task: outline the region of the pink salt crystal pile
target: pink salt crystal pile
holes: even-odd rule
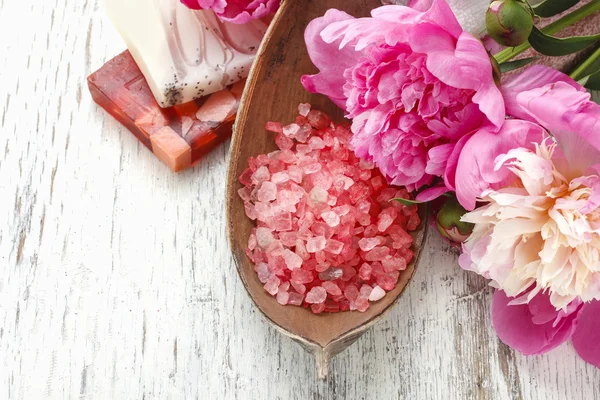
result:
[[[358,159],[352,151],[349,144],[351,133],[347,126],[335,126],[326,114],[311,108],[309,104],[300,104],[297,120],[286,127],[276,122],[267,123],[266,130],[276,133],[275,141],[280,150],[248,159],[249,168],[238,178],[244,187],[238,191],[244,202],[247,216],[256,222],[249,239],[247,254],[255,264],[255,270],[266,291],[276,298],[280,304],[308,307],[315,313],[353,310],[366,311],[371,303],[381,299],[396,286],[400,275],[414,257],[410,247],[413,239],[408,232],[416,229],[420,223],[417,206],[406,206],[391,199],[409,197],[407,190],[389,187],[380,172],[371,164]]]

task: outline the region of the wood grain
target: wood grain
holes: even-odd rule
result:
[[[402,301],[387,317],[334,360],[328,382],[318,381],[313,357],[270,326],[251,302],[237,275],[226,240],[224,202],[228,149],[222,146],[194,169],[175,176],[109,116],[95,106],[85,88],[85,77],[125,48],[96,0],[0,1],[0,254],[0,399],[320,399],[465,399],[600,400],[600,372],[579,359],[568,344],[545,356],[526,358],[501,345],[488,320],[490,292],[484,281],[457,268],[456,255],[434,234],[428,240],[429,251]]]

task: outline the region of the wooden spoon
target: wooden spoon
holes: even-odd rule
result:
[[[415,259],[401,275],[397,287],[378,302],[372,303],[367,312],[345,312],[315,315],[309,310],[299,307],[279,305],[276,300],[265,291],[254,270],[254,266],[245,253],[250,233],[254,223],[245,215],[244,204],[236,192],[242,187],[238,180],[239,175],[247,168],[248,157],[275,150],[274,134],[265,131],[265,122],[270,121],[293,122],[298,112],[297,107],[299,103],[308,102],[316,109],[322,110],[338,121],[343,120],[343,112],[324,96],[310,94],[301,86],[300,77],[305,74],[317,72],[308,56],[303,35],[309,21],[324,14],[328,8],[337,8],[355,16],[367,16],[371,9],[380,5],[379,0],[284,0],[260,48],[243,96],[231,146],[231,162],[228,175],[227,198],[228,233],[230,244],[240,277],[251,298],[267,319],[284,334],[291,337],[316,356],[319,375],[323,380],[327,375],[330,359],[351,344],[390,309],[412,277],[424,241],[427,224],[427,212],[424,206],[420,211],[423,223],[413,235]]]

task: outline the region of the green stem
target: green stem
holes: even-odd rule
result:
[[[551,35],[555,34],[567,27],[576,23],[592,14],[600,9],[600,0],[592,0],[591,2],[581,7],[569,14],[543,28],[542,32]],[[508,61],[529,49],[531,46],[528,41],[516,47],[508,48],[501,51],[494,56],[498,62],[501,64]]]
[[[575,80],[577,81],[585,76],[586,71],[594,62],[600,58],[600,46],[593,54],[580,65],[571,73],[570,77]]]

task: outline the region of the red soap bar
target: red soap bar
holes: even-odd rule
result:
[[[194,166],[201,158],[232,135],[232,129],[244,84],[243,80],[224,90],[185,104],[163,109],[157,103],[143,75],[129,52],[125,51],[107,63],[97,71],[88,77],[88,85],[94,101],[130,130],[140,141],[175,172]]]

